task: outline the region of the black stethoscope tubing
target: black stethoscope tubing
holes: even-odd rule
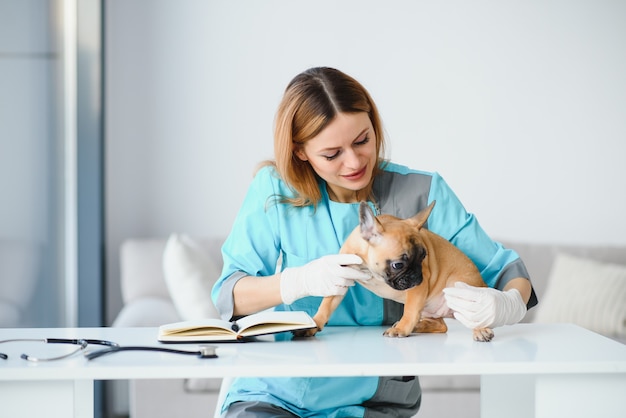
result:
[[[194,355],[200,358],[217,358],[214,346],[200,346],[198,350],[194,351],[190,350],[181,350],[161,347],[145,346],[114,346],[84,354],[88,361],[105,355],[122,351],[153,351],[177,354]]]
[[[146,346],[122,346],[112,341],[96,339],[76,339],[54,338],[44,338],[42,339],[14,339],[0,340],[0,343],[13,342],[26,342],[30,341],[37,342],[42,342],[52,344],[68,344],[80,346],[76,350],[60,356],[49,358],[39,358],[25,354],[20,355],[22,359],[33,362],[53,361],[66,358],[86,349],[89,344],[106,346],[106,348],[90,352],[84,354],[87,359],[90,360],[106,355],[122,351],[153,351],[189,355],[195,355],[199,358],[216,358],[215,346],[200,346],[198,350],[181,350],[162,347]],[[0,359],[8,359],[8,355],[0,352]]]

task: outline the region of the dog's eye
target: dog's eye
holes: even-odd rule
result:
[[[392,269],[397,271],[403,269],[404,267],[404,263],[402,262],[392,262],[390,265],[390,266]]]
[[[401,260],[391,261],[389,263],[390,268],[394,271],[399,271],[404,270],[406,266],[408,261],[408,257],[407,254],[403,254]]]

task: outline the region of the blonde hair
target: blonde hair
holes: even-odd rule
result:
[[[293,191],[293,196],[279,196],[279,201],[300,207],[312,205],[316,206],[321,198],[318,177],[308,161],[303,161],[296,156],[296,151],[330,124],[338,113],[353,113],[366,112],[372,124],[376,138],[376,153],[377,161],[381,162],[385,144],[381,120],[376,105],[367,91],[357,80],[333,68],[323,67],[315,67],[307,70],[296,76],[288,85],[277,111],[275,120],[274,141],[275,160],[262,163],[262,165],[274,165],[280,176]],[[370,183],[363,192],[365,198],[371,198],[372,182],[380,170],[378,163],[374,170]]]

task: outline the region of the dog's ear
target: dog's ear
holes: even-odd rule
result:
[[[361,235],[363,239],[371,244],[375,244],[380,237],[383,228],[380,222],[376,218],[372,210],[366,202],[361,202],[359,207],[360,223],[360,227]]]
[[[437,201],[433,200],[428,207],[427,207],[419,212],[414,216],[410,219],[416,224],[417,229],[421,229],[426,222],[436,202]]]

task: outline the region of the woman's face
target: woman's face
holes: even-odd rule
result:
[[[358,200],[356,192],[365,188],[370,182],[374,168],[377,163],[376,148],[376,136],[371,122],[367,113],[362,112],[358,113],[339,113],[331,123],[316,136],[306,142],[302,148],[296,151],[296,155],[303,161],[308,161],[316,173],[327,182],[329,195],[332,200],[343,202],[354,202]]]

